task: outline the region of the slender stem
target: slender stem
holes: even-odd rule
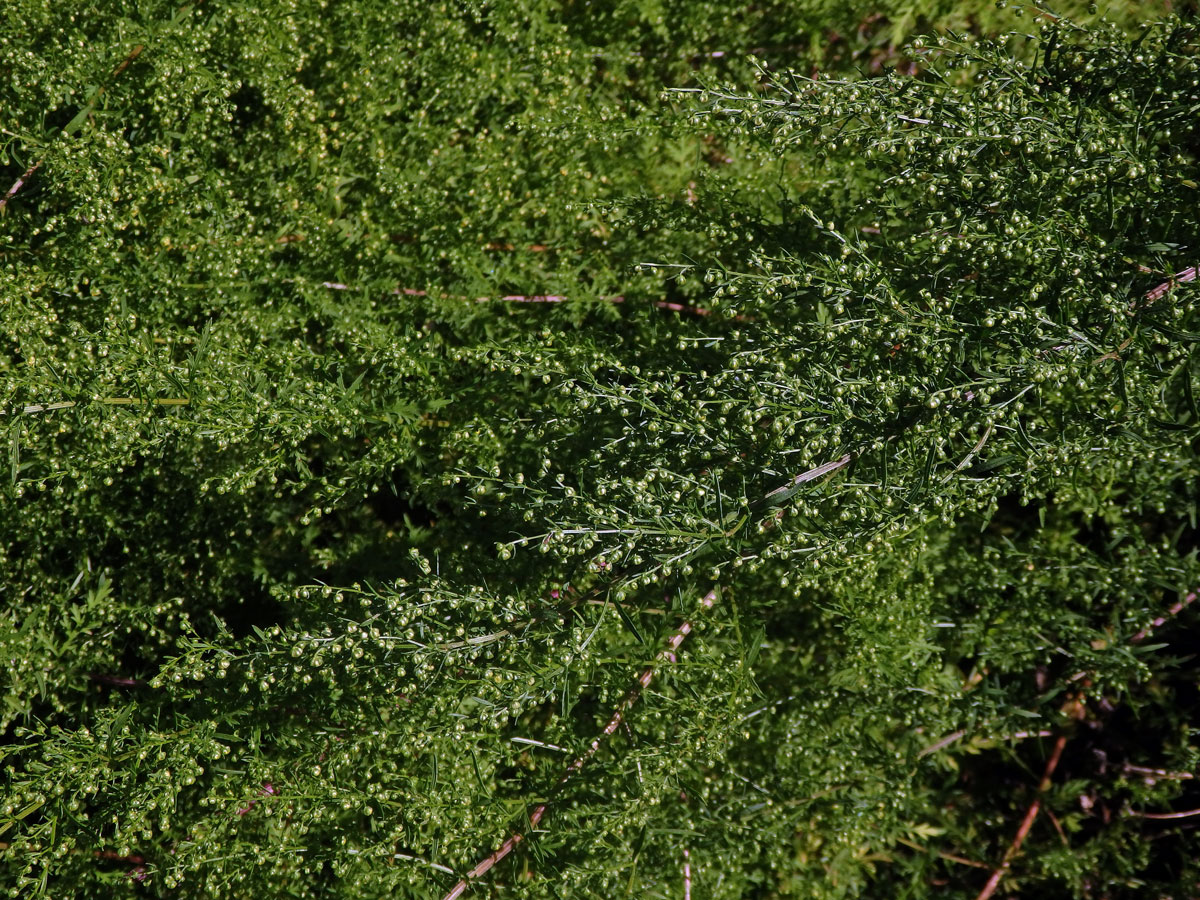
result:
[[[42,164],[43,160],[39,159],[22,174],[13,184],[9,189],[3,198],[0,198],[0,211],[4,210],[8,203],[20,190],[28,180],[38,169]]]
[[[960,864],[972,867],[985,869],[990,871],[991,867],[988,864],[969,859],[955,854],[943,851],[930,851],[928,848],[904,838],[897,838],[898,843],[923,853],[927,853],[932,852],[940,858]]]
[[[1146,628],[1139,631],[1130,639],[1130,643],[1138,644],[1145,640],[1154,630],[1160,627],[1196,600],[1197,592],[1191,591],[1171,607],[1164,615],[1157,618]]]
[[[964,729],[948,735],[919,751],[916,757],[919,759],[936,752],[962,739],[967,733]],[[994,739],[1012,741],[1053,736],[1053,732],[1046,730],[1039,730],[1035,731],[1019,731],[1003,737]]]
[[[1151,302],[1155,301],[1169,292],[1171,288],[1180,283],[1190,282],[1196,279],[1199,267],[1193,266],[1182,271],[1173,276],[1166,281],[1152,289],[1145,295],[1147,300]]]
[[[966,734],[966,730],[959,730],[948,735],[919,751],[917,758],[919,759],[936,752],[954,743],[963,738]]]
[[[992,873],[984,888],[977,896],[976,900],[988,900],[994,893],[1009,870],[1012,861],[1032,827],[1041,809],[1042,795],[1050,786],[1052,776],[1058,764],[1067,740],[1066,735],[1060,735],[1056,741],[1046,765],[1041,781],[1038,786],[1038,794],[1029,807],[1013,839],[1005,853],[1001,863]]]
[[[146,403],[158,406],[185,406],[191,403],[190,398],[152,398],[146,401],[141,398],[119,397],[111,398],[95,398],[92,402],[107,406],[134,406]],[[80,401],[59,401],[54,403],[25,405],[19,409],[13,409],[12,414],[33,414],[71,408],[80,405]],[[7,415],[8,411],[0,410],[0,415]]]
[[[106,91],[107,85],[102,85],[95,92],[87,104],[62,130],[59,134],[69,135],[74,132],[91,113],[95,111],[97,103]],[[41,166],[44,161],[44,157],[30,166],[12,185],[0,201],[0,213],[4,210],[9,202],[22,188]],[[109,77],[110,81],[120,75],[143,51],[145,45],[137,45],[129,54],[113,71]]]
[[[1123,766],[1122,771],[1127,774],[1136,774],[1141,775],[1151,780],[1160,778],[1172,780],[1190,780],[1196,777],[1193,773],[1187,772],[1174,772],[1162,769],[1143,767],[1127,763]]]
[[[573,761],[566,769],[552,790],[557,793],[596,753],[604,741],[620,727],[627,712],[637,700],[653,678],[658,664],[670,658],[693,628],[692,623],[685,621],[669,639],[665,648],[657,654],[655,661],[645,669],[621,700],[604,729],[593,741],[586,751]],[[482,860],[473,868],[444,896],[442,900],[456,900],[470,887],[470,882],[483,876],[525,839],[525,835],[518,831],[511,834],[502,845]],[[529,831],[536,829],[547,810],[548,801],[536,805],[529,817]],[[701,603],[701,609],[710,609],[718,596],[715,589],[704,597]]]
[[[507,295],[499,297],[482,296],[473,298],[463,295],[443,294],[438,295],[441,299],[470,300],[477,303],[496,302],[535,303],[559,303],[564,302],[569,298],[564,295]],[[408,288],[397,288],[392,293],[398,295],[425,297],[430,295],[427,291]],[[353,286],[338,282],[326,281],[321,283],[325,289],[343,291],[352,290]],[[626,297],[619,295],[601,297],[601,299],[610,303],[619,304],[624,302]]]
[[[1194,809],[1185,811],[1166,813],[1154,813],[1130,812],[1129,815],[1147,819],[1160,820],[1180,819],[1189,817],[1200,816],[1200,809]]]

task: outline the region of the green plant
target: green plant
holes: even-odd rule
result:
[[[6,44],[4,160],[2,408],[9,467],[0,532],[8,604],[0,632],[12,684],[5,696],[0,866],[14,895],[192,894],[198,896],[432,896],[467,889],[481,896],[813,896],[977,896],[998,886],[1070,897],[1187,896],[1196,876],[1190,813],[1197,753],[1189,630],[1196,584],[1196,214],[1200,49],[1192,20],[1080,26],[1042,11],[975,11],[987,24],[890,47],[920,19],[945,26],[951,12],[899,9],[882,25],[851,8],[830,47],[810,39],[832,12],[813,5],[737,21],[719,4],[672,9],[296,3],[268,11],[206,3],[21,11],[40,54]]]

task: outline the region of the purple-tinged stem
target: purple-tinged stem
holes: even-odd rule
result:
[[[13,184],[9,189],[3,198],[0,198],[0,211],[4,210],[8,203],[21,189],[24,185],[35,173],[42,164],[42,160],[38,160],[23,173]]]
[[[1184,283],[1194,281],[1197,277],[1199,267],[1193,266],[1182,271],[1173,276],[1163,283],[1150,290],[1145,296],[1148,301],[1153,302],[1166,294],[1175,286],[1180,283]]]
[[[1166,614],[1157,618],[1146,628],[1139,631],[1130,639],[1130,643],[1138,644],[1145,640],[1154,630],[1160,627],[1170,619],[1177,615],[1185,608],[1196,600],[1198,593],[1194,591],[1189,593],[1169,609]]]
[[[1164,820],[1179,819],[1197,816],[1200,816],[1200,809],[1194,809],[1185,811],[1166,813],[1154,813],[1132,812],[1128,814],[1146,819],[1159,820]]]

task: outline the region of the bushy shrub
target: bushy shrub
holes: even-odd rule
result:
[[[1195,692],[1189,607],[1200,578],[1196,547],[1200,44],[1192,19],[1081,26],[1039,10],[778,5],[746,16],[720,4],[578,6],[292,2],[261,9],[205,3],[21,5],[24,39],[4,41],[3,249],[2,426],[9,459],[0,536],[7,608],[0,623],[6,665],[0,867],[13,895],[442,896],[461,880],[475,896],[972,897],[995,889],[1074,897],[1188,897],[1195,886]],[[921,24],[942,27],[901,51],[894,44]]]

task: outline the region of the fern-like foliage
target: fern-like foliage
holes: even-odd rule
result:
[[[1,644],[9,679],[0,710],[0,882],[15,896],[380,897],[985,897],[1001,890],[1067,897],[1188,897],[1196,881],[1193,602],[1200,579],[1196,550],[1200,41],[1194,18],[994,8],[771,4],[750,14],[719,4],[456,4],[291,2],[262,7],[204,3],[15,4],[26,40],[1,42],[0,424],[9,466],[0,488]]]

